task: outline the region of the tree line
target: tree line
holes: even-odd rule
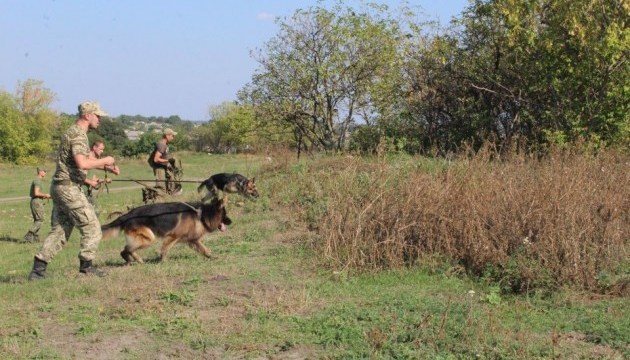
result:
[[[629,2],[613,0],[471,0],[463,13],[446,28],[421,20],[411,9],[405,9],[395,16],[386,6],[368,4],[361,10],[345,7],[340,3],[330,10],[320,7],[298,10],[288,19],[279,20],[280,33],[254,54],[260,65],[250,84],[240,92],[240,101],[253,107],[257,118],[290,131],[297,149],[336,151],[351,148],[369,151],[382,142],[395,149],[411,152],[457,151],[464,144],[478,146],[489,140],[502,149],[517,146],[532,149],[552,143],[562,145],[579,142],[595,147],[620,146],[627,149],[630,139],[628,82],[630,71]]]
[[[124,130],[140,119],[165,124],[181,133],[173,147],[177,149],[216,152],[253,151],[276,146],[291,147],[298,152],[355,150],[370,153],[381,147],[396,151],[446,154],[467,146],[478,147],[490,141],[500,149],[519,147],[532,150],[551,144],[563,145],[581,143],[596,148],[613,146],[628,149],[630,143],[629,94],[630,4],[616,0],[471,0],[465,10],[447,26],[424,20],[415,9],[404,7],[395,11],[383,5],[367,3],[358,8],[345,7],[341,1],[330,8],[315,6],[295,11],[292,16],[277,20],[279,32],[251,55],[259,64],[250,81],[237,94],[237,101],[209,107],[209,122],[200,125],[182,120],[177,116],[148,118],[124,115],[104,123],[94,135],[106,139],[109,149],[125,156],[140,156],[150,151],[159,134],[148,130],[136,141],[127,140]],[[74,117],[66,114],[58,115],[48,109],[55,94],[36,79],[19,83],[16,94],[0,93],[0,135],[6,143],[0,150],[0,161],[31,163],[51,151],[59,135]]]

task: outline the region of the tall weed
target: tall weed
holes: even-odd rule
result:
[[[300,171],[288,171],[269,181],[270,190],[286,203],[294,205],[294,213],[300,215],[320,237],[313,245],[334,268],[374,269],[393,268],[411,265],[426,258],[445,257],[460,264],[468,272],[498,283],[502,290],[517,292],[554,289],[566,285],[612,293],[628,293],[630,221],[630,159],[618,153],[603,152],[596,155],[567,151],[552,151],[541,160],[515,152],[507,159],[501,159],[490,148],[473,154],[464,154],[450,163],[429,161],[421,158],[386,158],[328,157],[300,164]]]

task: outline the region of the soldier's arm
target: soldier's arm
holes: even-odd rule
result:
[[[168,159],[164,158],[162,153],[159,151],[155,151],[154,158],[154,163],[162,165],[164,165],[168,164]]]
[[[74,157],[75,162],[78,168],[82,170],[100,169],[104,170],[106,166],[113,166],[115,161],[113,157],[109,156],[98,159],[90,159],[87,155],[83,154],[75,154]]]
[[[86,178],[84,181],[84,183],[93,188],[97,188],[99,185],[99,179],[95,176],[94,176],[90,179]]]
[[[104,170],[107,171],[108,171],[116,175],[118,175],[120,174],[120,170],[117,165],[114,165],[110,166],[105,166]]]
[[[35,186],[34,189],[34,193],[35,197],[42,198],[49,198],[52,196],[49,194],[41,192],[40,188],[37,186]]]

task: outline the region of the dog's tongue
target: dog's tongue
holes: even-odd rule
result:
[[[226,225],[223,223],[221,223],[219,229],[221,232],[225,232],[226,230]]]

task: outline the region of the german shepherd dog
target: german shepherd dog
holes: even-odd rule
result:
[[[159,203],[144,205],[133,209],[117,218],[110,223],[101,226],[104,240],[116,236],[120,231],[124,232],[126,239],[126,246],[120,254],[129,265],[133,260],[143,264],[143,261],[136,251],[150,246],[157,238],[163,239],[160,255],[160,260],[164,260],[172,247],[178,243],[185,243],[198,252],[207,257],[211,256],[210,252],[201,242],[202,238],[208,233],[218,230],[222,232],[226,230],[226,225],[230,225],[232,221],[228,217],[222,200],[216,199],[209,203],[187,203],[181,202]]]
[[[220,173],[211,176],[200,184],[197,190],[200,192],[205,188],[209,193],[201,200],[204,202],[210,199],[218,197],[217,191],[220,190],[223,192],[223,201],[227,206],[227,199],[228,193],[238,193],[244,196],[257,198],[259,194],[256,187],[255,178],[249,179],[242,175],[234,173],[232,174],[224,173]]]

